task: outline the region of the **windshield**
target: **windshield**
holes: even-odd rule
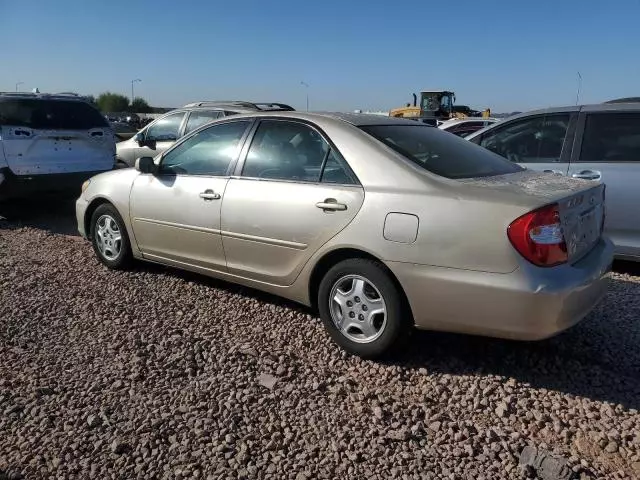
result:
[[[523,168],[471,142],[436,128],[417,124],[419,125],[389,125],[363,126],[361,129],[405,157],[411,162],[428,171],[440,176],[452,179],[457,179],[494,176],[517,172],[523,170]]]
[[[423,93],[421,100],[421,109],[424,111],[437,111],[440,107],[440,103],[437,94],[429,94]]]
[[[0,125],[17,126],[38,129],[83,130],[108,127],[107,120],[94,108],[85,102],[74,100],[54,100],[24,98],[0,100]]]

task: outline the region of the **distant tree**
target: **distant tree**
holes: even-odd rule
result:
[[[151,113],[153,109],[147,102],[144,98],[140,97],[135,97],[130,107],[130,111],[136,113]]]
[[[126,112],[129,108],[129,101],[128,97],[120,94],[109,92],[103,92],[97,97],[96,103],[99,109],[103,112]]]

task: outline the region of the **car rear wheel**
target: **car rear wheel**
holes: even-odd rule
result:
[[[91,219],[91,237],[94,250],[99,259],[103,264],[112,269],[124,269],[129,266],[132,257],[130,243],[123,220],[114,206],[110,204],[102,204],[96,208]]]
[[[318,307],[324,325],[333,340],[347,352],[365,358],[377,358],[390,353],[399,346],[410,329],[410,325],[402,294],[385,269],[379,262],[363,259],[349,259],[338,263],[328,271],[320,283],[318,295]]]

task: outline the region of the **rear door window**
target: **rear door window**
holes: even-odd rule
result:
[[[353,183],[353,179],[332,151],[327,141],[314,129],[302,123],[278,120],[262,120],[254,136],[243,167],[242,176],[246,177],[279,180],[309,182],[320,182],[322,177],[325,183]],[[327,171],[323,178],[323,168],[326,164]]]
[[[523,163],[549,163],[560,162],[563,147],[570,120],[570,114],[555,114],[551,115],[541,115],[524,118],[494,129],[484,134],[478,144],[514,162]]]
[[[108,123],[105,117],[96,109],[84,101],[72,100],[57,100],[29,98],[5,98],[0,100],[0,125],[23,127],[45,130],[84,130],[108,127]]]
[[[501,157],[462,138],[443,132],[436,128],[418,124],[414,125],[386,125],[364,126],[360,128],[407,159],[422,168],[437,175],[452,179],[473,178],[500,175],[521,171],[522,167],[512,163]]]
[[[148,128],[146,132],[146,140],[163,141],[173,141],[177,140],[181,124],[185,113],[183,112],[176,112],[178,113],[171,114],[159,119]]]
[[[190,113],[186,126],[185,133],[186,134],[220,117],[222,113],[221,111],[194,111]]]
[[[595,113],[587,115],[579,161],[584,162],[640,162],[640,113]]]

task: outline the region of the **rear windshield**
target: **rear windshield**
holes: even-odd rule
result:
[[[85,102],[74,100],[16,99],[5,98],[0,100],[0,125],[28,127],[35,129],[80,130],[108,127],[107,121],[96,109]]]
[[[451,179],[457,179],[483,177],[507,174],[523,170],[523,168],[471,142],[436,128],[417,124],[419,125],[383,125],[365,126],[359,127],[364,131],[399,153],[418,166],[437,175]]]

